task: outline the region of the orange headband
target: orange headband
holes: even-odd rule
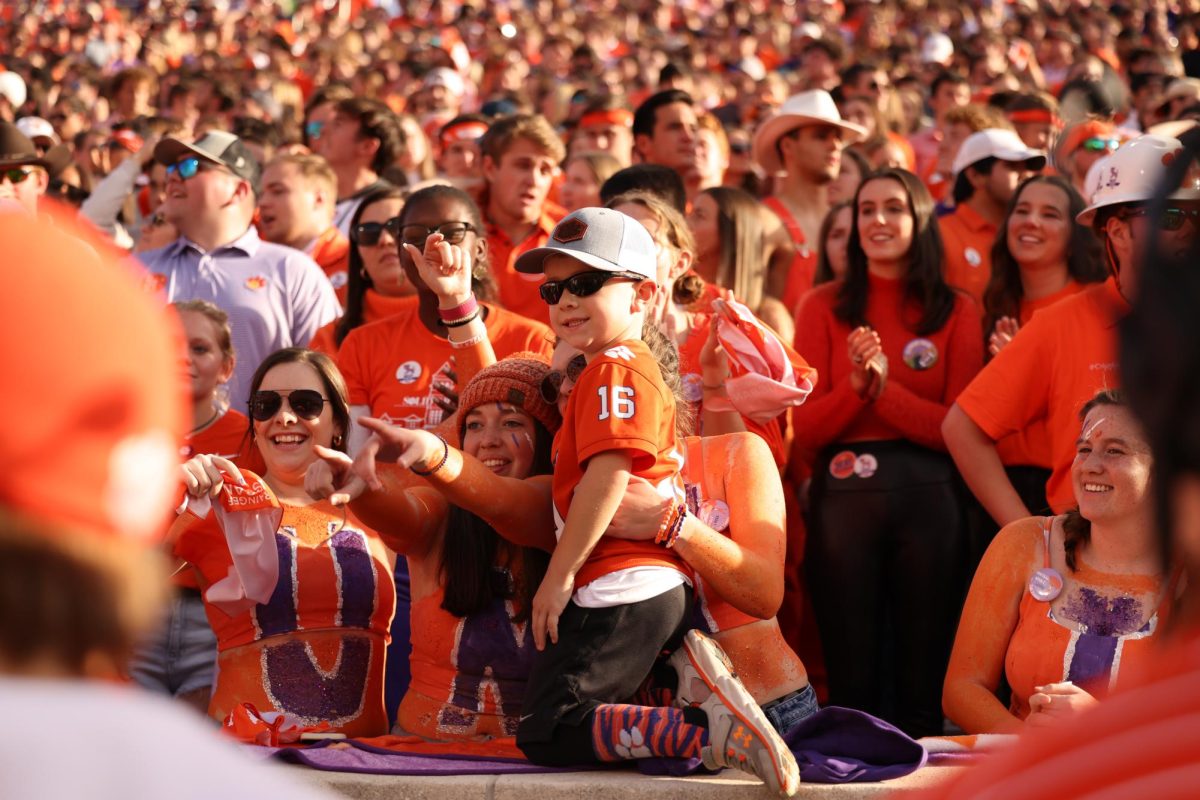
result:
[[[486,123],[475,121],[467,121],[443,129],[439,137],[443,148],[447,147],[450,143],[467,140],[477,140],[487,133],[488,127]]]
[[[1047,123],[1058,127],[1062,123],[1057,116],[1051,111],[1043,109],[1028,109],[1008,112],[1006,115],[1009,120],[1014,123]]]
[[[1094,137],[1112,137],[1116,135],[1113,126],[1099,121],[1089,121],[1077,125],[1068,135],[1063,142],[1059,151],[1064,156],[1071,154],[1082,145],[1085,140]]]
[[[614,124],[627,126],[632,125],[633,113],[625,109],[613,109],[605,111],[597,111],[586,113],[580,119],[578,127],[582,128],[594,125]]]

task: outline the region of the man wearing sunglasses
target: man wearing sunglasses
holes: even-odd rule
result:
[[[1103,120],[1084,120],[1065,130],[1055,151],[1055,166],[1061,174],[1069,178],[1082,197],[1088,198],[1095,187],[1087,186],[1087,175],[1093,165],[1100,159],[1116,150],[1121,145],[1113,123]]]
[[[955,211],[937,219],[944,246],[944,277],[950,285],[968,292],[982,306],[983,294],[991,275],[991,249],[1010,200],[1021,182],[1044,168],[1047,160],[1045,152],[1028,147],[1015,131],[997,128],[989,128],[970,134],[960,147],[953,163]]]
[[[37,216],[39,200],[46,193],[51,174],[60,171],[70,160],[70,152],[65,146],[57,145],[43,155],[39,153],[34,143],[11,122],[0,121],[0,201],[7,205],[12,204],[31,215]]]
[[[263,241],[252,224],[261,175],[260,165],[241,139],[227,132],[211,131],[192,144],[169,136],[156,145],[153,156],[167,171],[166,196],[161,208],[165,221],[175,225],[180,237],[166,246],[139,255],[168,301],[208,300],[229,313],[238,363],[229,385],[232,406],[246,413],[251,374],[268,354],[285,347],[307,345],[317,330],[340,315],[340,308],[329,280],[310,256],[290,247]]]
[[[1075,504],[1069,469],[1075,456],[1079,408],[1100,390],[1118,388],[1116,323],[1128,313],[1150,238],[1156,236],[1161,251],[1173,257],[1187,250],[1198,231],[1197,218],[1200,213],[1200,187],[1192,176],[1171,196],[1167,213],[1151,219],[1149,206],[1172,161],[1183,153],[1178,139],[1147,135],[1129,142],[1095,165],[1090,205],[1076,217],[1080,224],[1091,225],[1104,243],[1112,277],[1040,311],[976,377],[960,395],[941,425],[944,439],[966,482],[997,523],[1003,525],[1042,509],[1027,509],[1006,475],[994,442],[1007,435],[1042,423],[1047,431],[1052,474],[1046,485],[1046,497],[1055,513],[1062,513]]]

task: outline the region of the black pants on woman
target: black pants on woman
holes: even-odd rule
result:
[[[941,688],[959,615],[964,551],[963,511],[951,458],[903,440],[835,445],[817,463],[812,484],[812,518],[807,540],[806,567],[828,672],[831,704],[859,709],[891,721],[913,737],[942,733]]]

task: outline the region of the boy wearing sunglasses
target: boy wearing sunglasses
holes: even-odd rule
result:
[[[37,216],[39,200],[47,191],[50,173],[59,171],[70,159],[70,152],[61,145],[53,148],[44,155],[40,154],[34,143],[10,122],[0,120],[0,200],[16,204],[30,215]]]
[[[672,549],[687,515],[681,476],[682,454],[677,442],[675,399],[640,331],[656,289],[656,247],[647,230],[633,218],[611,209],[583,208],[564,218],[552,231],[546,245],[526,252],[514,264],[519,273],[546,274],[538,292],[549,306],[551,325],[561,342],[582,352],[587,366],[566,373],[576,384],[562,406],[563,423],[554,440],[553,508],[558,543],[532,605],[532,630],[538,653],[530,678],[516,743],[533,763],[555,765],[609,762],[641,756],[702,758],[710,766],[735,766],[756,775],[785,796],[794,792],[799,779],[794,760],[745,688],[723,666],[724,655],[713,642],[690,631],[691,572]],[[711,693],[699,707],[684,709],[631,705],[621,701],[634,696],[661,652],[682,648]],[[654,542],[629,541],[603,536],[635,475],[674,502]],[[628,740],[639,736],[645,747],[629,748]],[[542,390],[557,395],[561,381]]]
[[[166,168],[166,196],[160,208],[164,220],[177,228],[180,237],[163,247],[139,254],[151,277],[152,284],[165,292],[167,301],[208,300],[229,314],[238,360],[229,388],[232,407],[245,414],[251,375],[265,357],[278,349],[307,345],[317,330],[340,315],[340,308],[329,280],[310,257],[295,249],[261,240],[252,223],[261,175],[260,165],[243,141],[228,132],[211,131],[192,144],[167,136],[154,149],[154,159]]]

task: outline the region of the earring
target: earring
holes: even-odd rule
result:
[[[343,442],[343,436],[340,434],[336,434],[332,440],[332,444],[336,447],[340,447]]]

